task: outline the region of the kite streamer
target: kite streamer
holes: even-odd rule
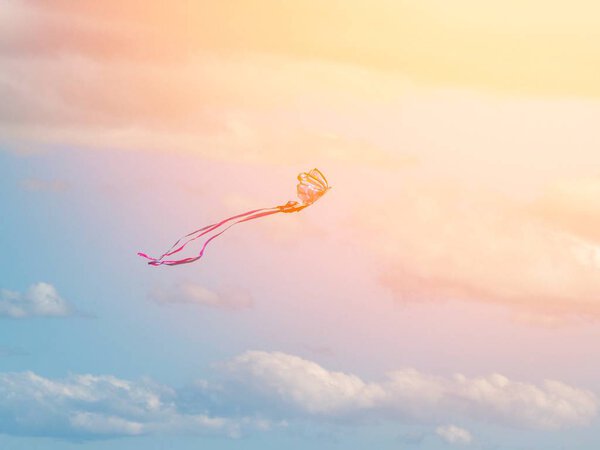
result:
[[[314,203],[326,193],[330,188],[325,176],[316,168],[309,172],[298,174],[297,196],[301,202],[289,201],[285,204],[269,208],[256,209],[227,218],[221,221],[196,230],[182,237],[168,250],[156,259],[140,251],[138,255],[149,260],[148,264],[154,266],[166,265],[171,266],[192,263],[202,258],[205,250],[210,242],[235,225],[256,219],[279,213],[287,213],[298,212]],[[179,253],[190,243],[201,238],[205,239],[197,256],[178,259],[168,259],[173,255]]]

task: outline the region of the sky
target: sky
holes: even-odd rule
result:
[[[0,3],[0,286],[0,447],[18,450],[238,449],[525,450],[595,450],[600,439],[600,168],[600,6],[596,1],[545,2],[538,0],[302,1],[144,2],[129,0],[94,2],[6,0]],[[238,226],[213,243],[199,262],[178,267],[149,267],[136,253],[160,254],[180,235],[231,215],[296,199],[296,175],[318,166],[333,188],[318,202],[297,214],[280,214]]]

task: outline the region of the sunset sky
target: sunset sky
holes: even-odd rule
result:
[[[597,450],[600,436],[600,7],[599,1],[475,0],[120,1],[3,0],[0,7],[0,448],[14,450],[242,449],[247,450],[437,450],[457,448],[480,450]],[[181,267],[148,267],[136,252],[161,253],[179,236],[233,214],[295,200],[297,173],[319,167],[334,188],[321,200],[298,214],[281,214],[238,226],[210,245],[203,260]]]

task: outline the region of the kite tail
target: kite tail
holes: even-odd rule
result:
[[[170,249],[157,258],[154,258],[142,252],[138,252],[138,255],[149,260],[148,264],[154,266],[166,265],[171,266],[192,263],[202,258],[205,250],[209,243],[216,238],[235,225],[245,222],[274,214],[296,212],[304,208],[308,205],[301,205],[294,201],[290,201],[284,205],[278,206],[271,208],[265,208],[253,210],[230,217],[214,224],[209,225],[194,231],[182,237],[172,245]],[[197,256],[180,259],[165,260],[164,258],[182,251],[190,242],[194,241],[207,234],[217,230],[229,222],[235,221],[208,238],[202,246]]]

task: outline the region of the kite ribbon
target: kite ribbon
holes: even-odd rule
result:
[[[319,170],[315,168],[308,172],[303,172],[298,175],[297,195],[301,202],[289,201],[285,204],[269,208],[256,209],[238,215],[232,216],[217,223],[209,225],[188,234],[179,239],[173,246],[159,257],[155,258],[140,252],[138,255],[149,260],[148,264],[154,266],[166,265],[172,266],[191,263],[201,259],[209,243],[235,225],[245,222],[274,214],[297,212],[311,205],[327,192],[330,188],[325,177]],[[182,251],[190,243],[204,236],[207,237],[197,256],[178,259],[164,259]]]
[[[186,264],[194,262],[202,258],[205,250],[209,243],[216,238],[235,225],[252,220],[279,213],[287,213],[296,212],[301,210],[308,206],[294,201],[290,201],[286,204],[270,208],[265,208],[253,210],[227,218],[217,223],[209,225],[194,231],[182,237],[168,250],[159,257],[155,258],[139,251],[138,255],[149,260],[148,264],[154,266],[166,265],[171,266]],[[197,256],[180,259],[163,259],[182,251],[189,243],[213,232],[217,232],[206,239]]]

